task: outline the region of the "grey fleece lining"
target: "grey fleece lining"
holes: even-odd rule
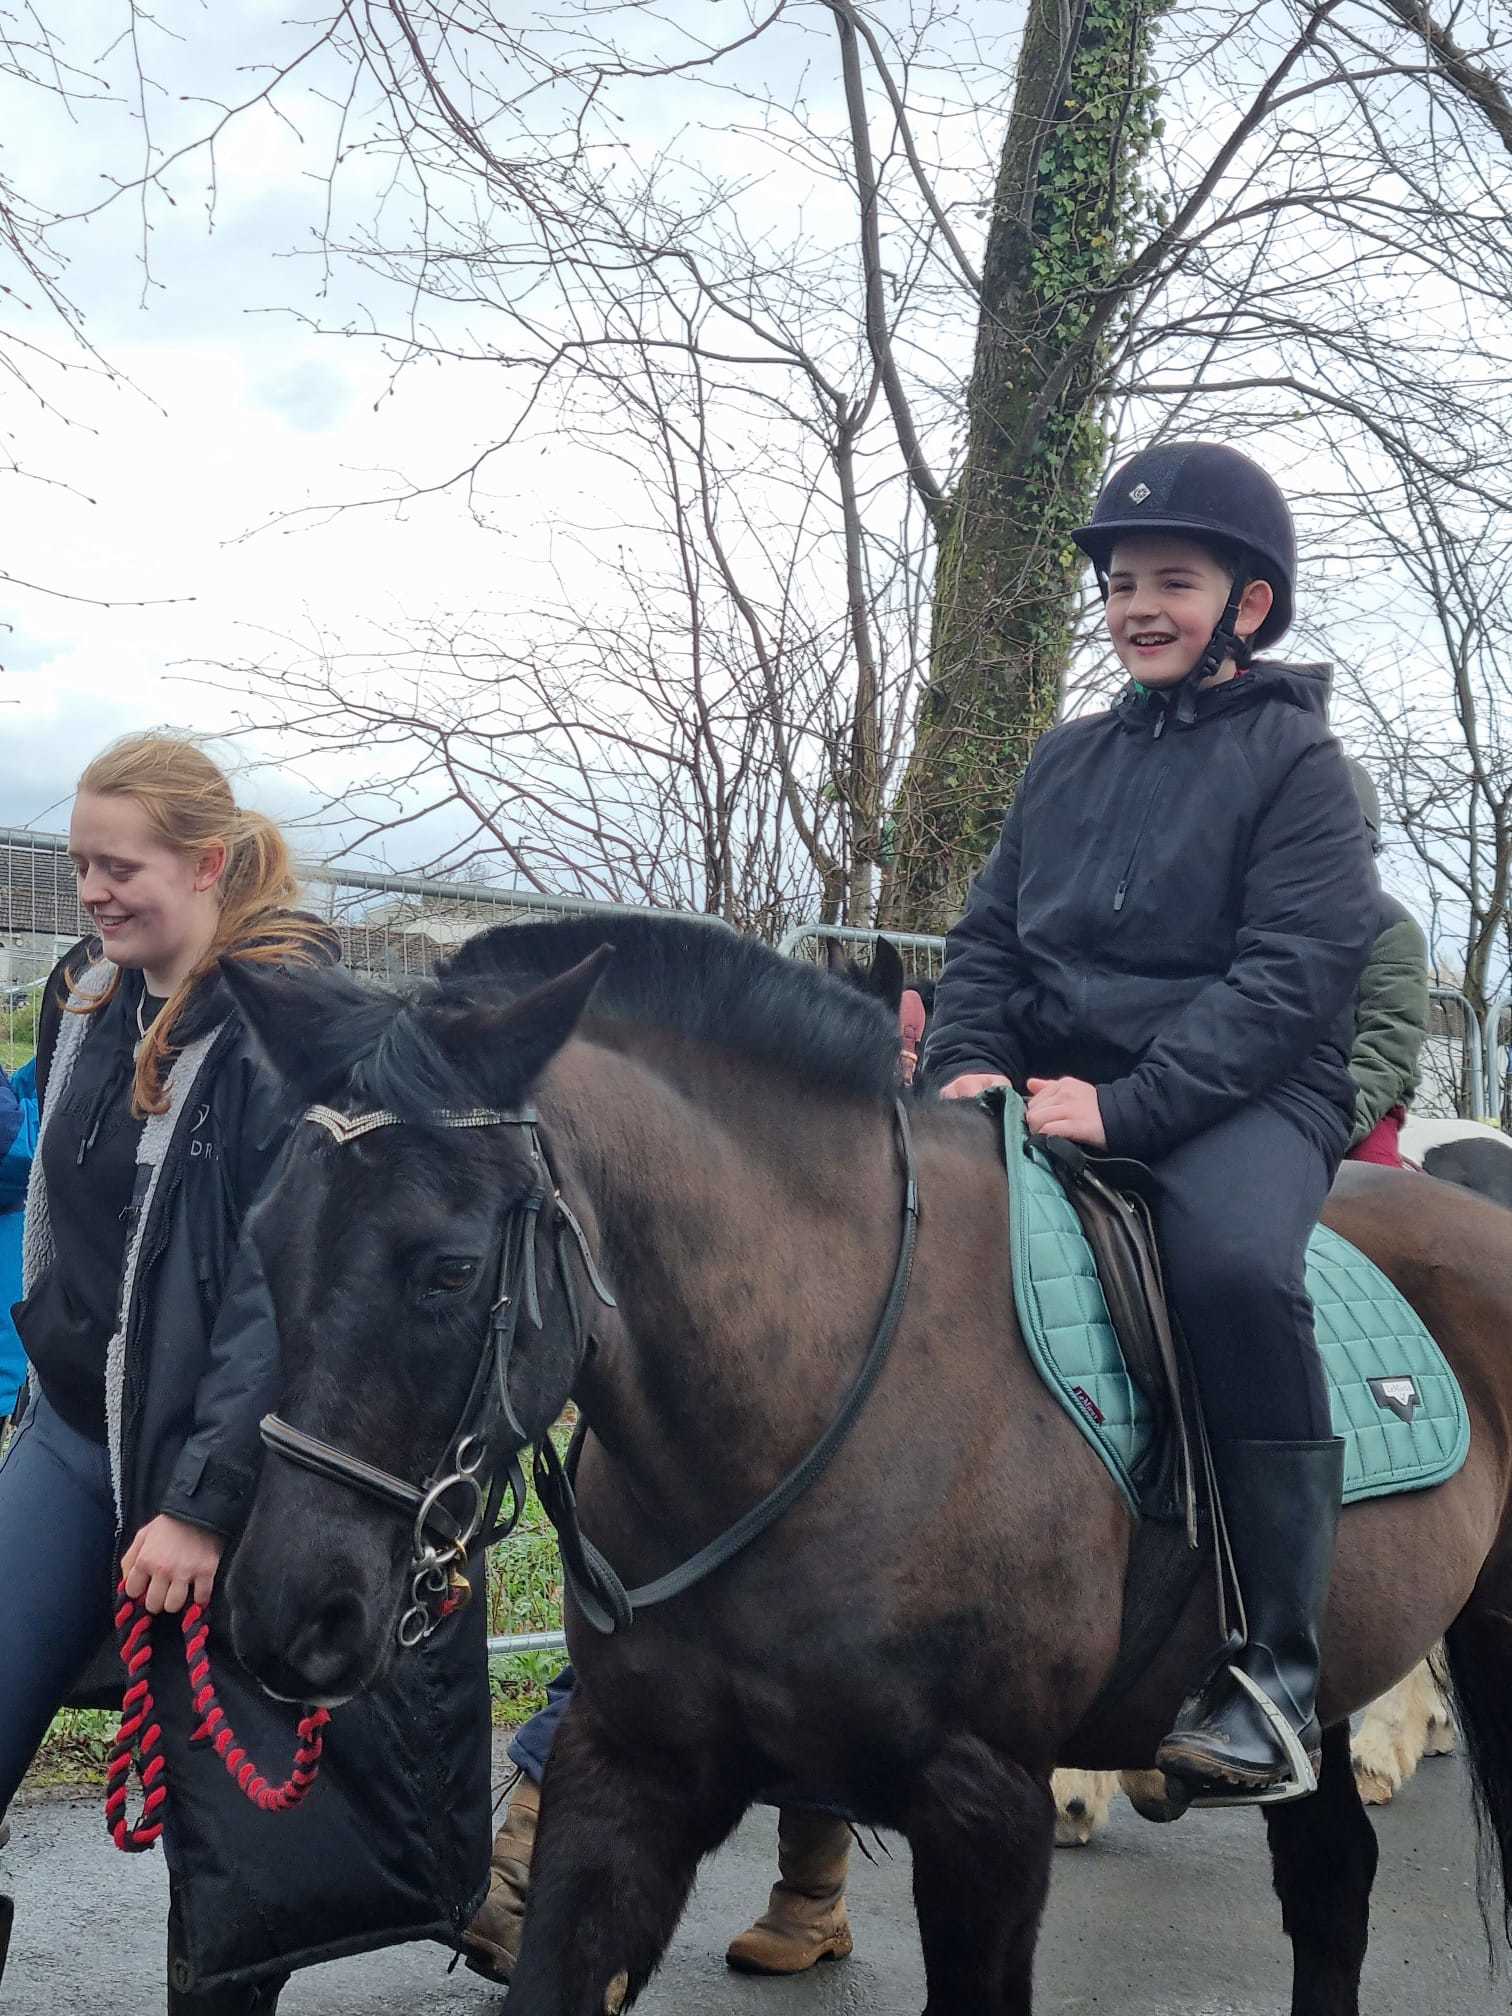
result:
[[[122,1439],[126,1341],[132,1316],[143,1237],[176,1129],[205,1058],[225,1024],[221,1022],[181,1050],[165,1082],[167,1110],[144,1121],[135,1163],[152,1171],[132,1222],[118,1304],[117,1328],[108,1343],[105,1373],[106,1426],[118,1522],[124,1520]],[[23,1289],[28,1294],[54,1256],[43,1167],[43,1145],[49,1118],[68,1083],[83,1042],[95,1022],[90,1014],[65,1014],[53,1058],[29,1182],[23,1238]],[[71,1001],[97,999],[111,983],[116,968],[104,960],[86,971],[72,989]]]

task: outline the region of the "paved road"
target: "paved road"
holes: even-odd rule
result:
[[[1289,2007],[1289,1952],[1279,1928],[1258,1815],[1193,1814],[1169,1829],[1149,1826],[1121,1805],[1109,1832],[1090,1848],[1059,1853],[1040,1957],[1038,2011],[1049,2016],[1278,2016]],[[161,1857],[121,1858],[110,1849],[93,1803],[40,1803],[15,1812],[15,1839],[2,1860],[19,1909],[4,1993],[8,2016],[161,2016],[165,1885]],[[772,1870],[775,1817],[763,1811],[709,1865],[663,1971],[637,2008],[652,2016],[915,2016],[923,2005],[922,1972],[912,1920],[907,1848],[899,1841],[872,1866],[858,1860],[851,1892],[858,1951],[852,1960],[786,1984],[731,1977],[721,1962],[724,1943],[763,1901]],[[1489,1981],[1473,1890],[1472,1840],[1463,1774],[1453,1761],[1430,1761],[1378,1824],[1383,1853],[1362,2007],[1372,2016],[1506,2016],[1509,1985]],[[503,2003],[462,1969],[448,1977],[441,1950],[422,1946],[339,1963],[300,1975],[279,2004],[286,2016],[498,2016]]]

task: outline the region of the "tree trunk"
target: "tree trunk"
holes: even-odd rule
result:
[[[966,458],[944,522],[934,587],[931,671],[920,705],[915,743],[896,806],[897,853],[886,922],[903,929],[943,931],[959,912],[967,883],[989,849],[1036,739],[1055,719],[1070,654],[1081,559],[1067,535],[1089,515],[1107,452],[1102,416],[1104,374],[1113,324],[1090,349],[1084,340],[1093,309],[1124,266],[1144,203],[1136,167],[1150,140],[1155,96],[1147,63],[1149,36],[1160,7],[1151,0],[1084,0],[1080,7],[1034,0],[1027,23],[985,249],[982,300],[969,398]]]

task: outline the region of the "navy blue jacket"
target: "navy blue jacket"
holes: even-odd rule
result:
[[[1079,1076],[1096,1083],[1109,1152],[1151,1160],[1261,1096],[1301,1109],[1343,1151],[1357,1090],[1348,1070],[1356,989],[1378,927],[1380,896],[1366,833],[1344,762],[1324,716],[1325,685],[1318,671],[1259,662],[1238,680],[1197,695],[1194,718],[1184,722],[1163,696],[1132,687],[1109,713],[1060,725],[1039,741],[997,845],[972,887],[965,914],[950,935],[925,1060],[935,1088],[966,1072]]]

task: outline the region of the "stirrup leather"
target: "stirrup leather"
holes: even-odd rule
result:
[[[1250,1697],[1273,1733],[1291,1771],[1291,1777],[1271,1786],[1252,1790],[1236,1783],[1229,1793],[1215,1792],[1193,1796],[1191,1806],[1205,1808],[1233,1805],[1275,1805],[1310,1796],[1318,1789],[1317,1772],[1305,1748],[1283,1712],[1257,1682],[1237,1665],[1230,1663],[1227,1675]]]

